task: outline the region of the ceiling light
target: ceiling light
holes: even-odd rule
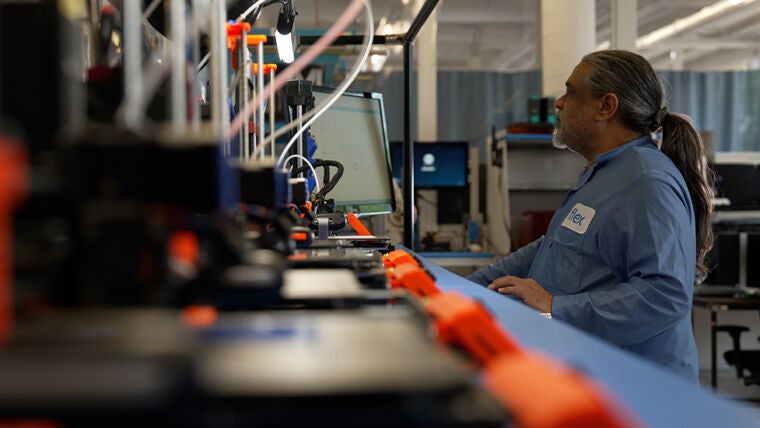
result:
[[[710,18],[737,6],[744,5],[754,2],[756,0],[722,0],[704,7],[697,12],[684,18],[678,19],[671,23],[637,39],[636,46],[639,49],[647,47],[688,29]]]

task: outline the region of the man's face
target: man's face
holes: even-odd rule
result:
[[[587,151],[588,146],[592,143],[593,131],[592,125],[593,121],[592,111],[590,103],[592,101],[590,92],[584,81],[584,77],[589,71],[589,65],[580,62],[575,68],[566,83],[566,92],[556,100],[555,105],[557,112],[557,123],[554,131],[553,142],[556,147],[569,149],[582,155]]]

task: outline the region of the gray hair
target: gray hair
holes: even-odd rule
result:
[[[586,76],[586,85],[590,88],[592,96],[599,97],[606,93],[613,93],[617,95],[619,104],[618,108],[623,122],[631,130],[643,133],[656,131],[664,118],[662,112],[664,97],[664,89],[661,81],[648,61],[643,57],[632,52],[617,50],[606,50],[590,53],[581,60],[591,66],[593,71]]]

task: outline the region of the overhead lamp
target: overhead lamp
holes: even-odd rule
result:
[[[637,39],[636,46],[638,49],[645,48],[684,31],[695,27],[704,21],[737,7],[752,3],[756,0],[721,0],[704,7],[697,12],[683,18],[678,19],[671,23]]]
[[[294,21],[297,14],[293,4],[293,0],[286,0],[282,2],[282,7],[279,14],[275,34],[275,40],[280,60],[285,63],[293,63],[295,55],[295,32]]]
[[[720,14],[726,12],[735,7],[747,5],[757,0],[721,0],[707,6],[694,13],[683,18],[678,19],[669,24],[655,30],[643,36],[638,37],[636,41],[636,49],[643,49],[656,44],[679,33],[695,27],[704,21]],[[597,45],[596,50],[601,50],[610,49],[611,43],[607,40]]]

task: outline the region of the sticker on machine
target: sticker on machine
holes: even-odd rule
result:
[[[596,211],[592,208],[579,203],[577,203],[570,211],[561,225],[580,234],[585,234],[589,226],[595,215]]]

